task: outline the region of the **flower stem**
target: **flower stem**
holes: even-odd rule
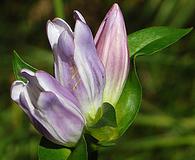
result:
[[[91,136],[87,134],[85,136],[87,144],[88,158],[88,160],[98,160],[98,155],[97,144],[97,140],[95,139]]]
[[[65,18],[64,9],[64,5],[63,0],[53,0],[54,9],[55,13],[55,17],[56,16],[60,18]]]
[[[88,152],[88,160],[98,160],[98,151],[97,150],[89,152],[89,149]]]

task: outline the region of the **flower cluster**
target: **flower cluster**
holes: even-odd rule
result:
[[[47,33],[50,44],[54,54],[54,77],[46,72],[39,70],[34,72],[25,68],[21,70],[21,74],[28,82],[17,81],[13,82],[11,89],[11,96],[13,100],[19,104],[19,105],[28,116],[32,123],[38,131],[48,139],[55,143],[65,145],[71,147],[75,145],[82,135],[84,127],[92,125],[96,117],[97,111],[105,102],[115,106],[122,92],[129,70],[129,56],[127,42],[127,37],[124,20],[118,4],[114,4],[105,17],[98,30],[94,39],[91,31],[82,15],[78,11],[74,11],[74,17],[76,21],[74,32],[66,22],[59,18],[47,22]]]

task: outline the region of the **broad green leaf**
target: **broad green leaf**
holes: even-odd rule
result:
[[[116,115],[114,107],[111,104],[107,103],[103,103],[101,110],[102,110],[102,116],[96,124],[91,127],[94,128],[98,128],[106,126],[116,127],[117,126],[116,119]]]
[[[128,43],[130,51],[130,55],[131,57],[135,55],[147,55],[152,54],[165,48],[169,46],[177,41],[187,34],[192,30],[192,28],[184,29],[179,29],[168,27],[160,26],[162,27],[152,27],[140,30],[129,35],[128,38]]]
[[[21,58],[17,53],[16,51],[13,51],[13,57],[12,61],[13,65],[13,71],[15,76],[17,80],[20,80],[25,81],[25,79],[20,75],[20,71],[25,68],[35,72],[37,69],[36,69],[25,62]]]
[[[72,152],[68,158],[67,160],[88,160],[87,145],[85,140],[83,136],[78,143],[76,147]]]
[[[129,75],[122,93],[118,102],[115,108],[116,112],[118,128],[119,135],[122,135],[131,124],[136,116],[139,110],[141,104],[142,94],[141,84],[140,84],[137,73],[136,74],[135,58],[137,57],[134,57],[131,61],[132,63]]]
[[[51,142],[45,138],[43,137],[40,142],[39,149],[38,147],[38,152],[39,160],[67,160],[67,159],[71,153],[71,150],[67,148],[66,148],[63,146],[57,145]]]

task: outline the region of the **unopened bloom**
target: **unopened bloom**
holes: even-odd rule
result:
[[[128,74],[129,64],[127,42],[127,37],[123,18],[120,10],[117,4],[114,4],[113,6],[106,16],[99,29],[94,40],[90,30],[81,14],[77,11],[74,12],[74,16],[76,20],[75,28],[73,32],[67,23],[59,18],[47,22],[47,33],[49,41],[54,53],[54,70],[55,78],[44,71],[33,72],[24,68],[21,72],[21,75],[28,80],[28,82],[16,81],[12,84],[11,93],[11,98],[20,105],[31,121],[38,130],[41,133],[47,138],[55,143],[62,144],[69,146],[73,146],[79,139],[83,131],[84,125],[88,125],[92,124],[98,110],[105,101],[114,105],[115,105],[119,98],[123,88],[126,78]]]
[[[129,55],[127,41],[127,36],[124,19],[120,9],[118,5],[114,4],[105,17],[98,30],[94,40],[96,44],[97,52],[104,66],[106,74],[106,85],[104,89],[104,93],[103,100],[104,102],[108,102],[114,106],[115,106],[119,99],[123,89],[129,70]]]

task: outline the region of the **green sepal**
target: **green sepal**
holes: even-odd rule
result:
[[[177,41],[183,37],[187,34],[192,30],[192,28],[182,29],[175,28],[162,26],[158,26],[160,27],[152,27],[143,29],[135,32],[129,35],[128,36],[128,43],[130,51],[130,56],[132,57],[135,55],[150,55],[159,51],[169,46]]]
[[[39,160],[73,160],[77,159],[88,160],[87,144],[86,143],[84,136],[83,135],[79,141],[74,148],[70,148],[63,146],[55,144],[52,142],[43,137],[42,138],[40,142],[38,150],[38,154]]]
[[[40,140],[40,144],[38,148],[38,152],[39,160],[67,160],[70,154],[71,154],[71,150],[70,149],[60,145],[55,144],[46,139],[47,138],[42,137],[41,142]]]
[[[28,64],[18,55],[16,51],[13,51],[13,59],[12,57],[13,70],[15,77],[17,80],[21,80],[25,82],[27,81],[20,75],[21,70],[24,69],[28,69],[34,72],[38,71],[37,70],[37,69]]]
[[[76,159],[84,160],[88,160],[88,158],[87,145],[84,137],[84,135],[80,140],[76,146],[72,151],[72,152],[68,158],[67,160],[78,160]]]
[[[117,127],[116,116],[115,110],[113,106],[111,104],[107,103],[103,103],[102,107],[98,110],[101,110],[97,112],[99,113],[100,111],[102,115],[100,119],[92,126],[90,127],[93,128],[100,128],[106,126]]]
[[[132,123],[136,116],[140,108],[142,97],[142,89],[136,70],[136,65],[135,60],[136,62],[136,56],[134,56],[131,60],[131,70],[128,76],[125,86],[118,102],[116,106],[115,107],[117,118],[118,127],[118,131],[120,136],[125,132]]]

